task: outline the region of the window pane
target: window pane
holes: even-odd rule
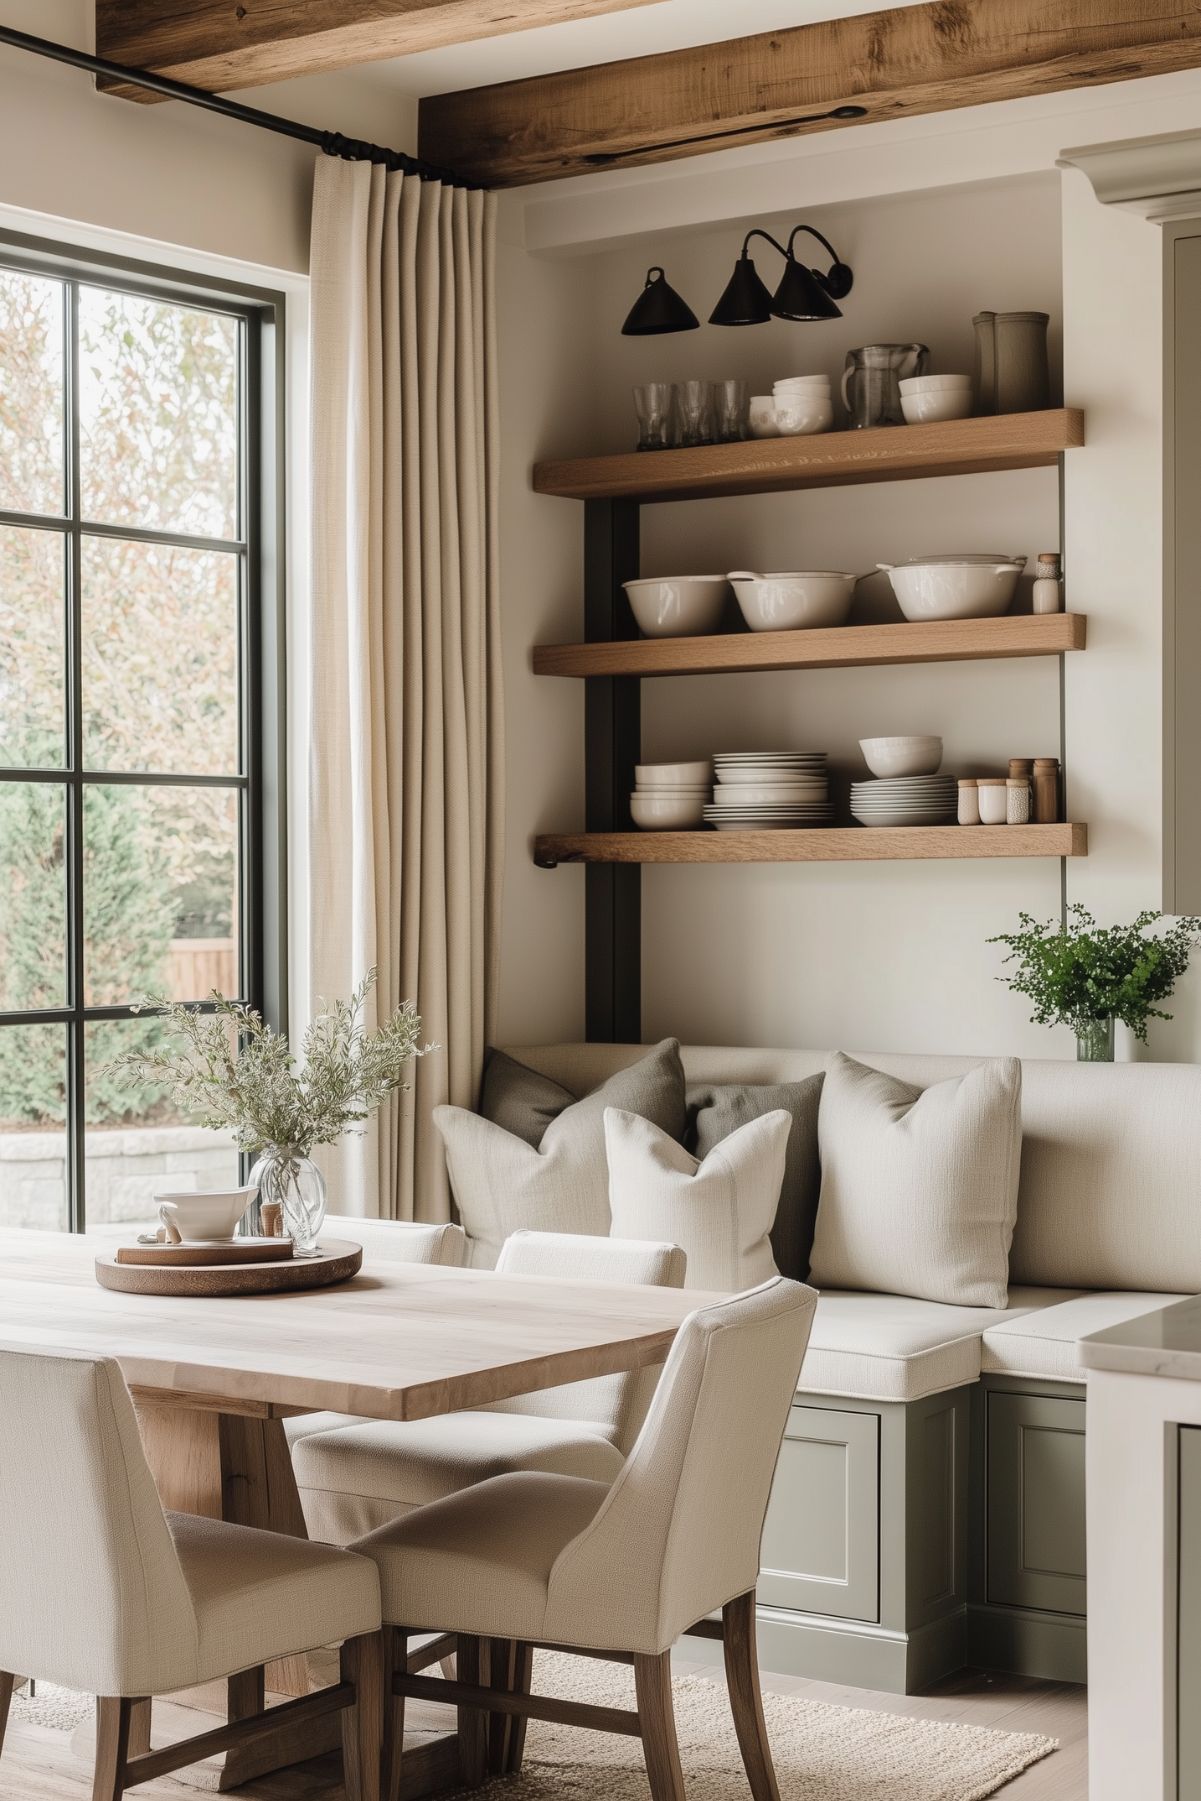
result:
[[[239,770],[238,692],[239,560],[235,554],[187,550],[135,541],[85,538],[83,545],[83,698],[85,767],[161,773],[233,774]]]
[[[82,287],[79,299],[80,361],[81,491],[85,519],[225,539],[237,535],[237,321],[227,316],[97,288]]]
[[[199,1127],[171,1107],[164,1090],[132,1085],[127,1078],[112,1074],[105,1066],[127,1049],[147,1050],[161,1043],[165,1034],[161,1022],[151,1019],[94,1023],[85,1028],[86,1088],[85,1110],[86,1212],[89,1227],[112,1221],[141,1221],[157,1223],[155,1193],[237,1186],[239,1177],[238,1153],[230,1136]]]
[[[62,768],[64,760],[65,649],[65,540],[58,533],[0,527],[0,766]]]
[[[0,1011],[11,1012],[64,1005],[66,996],[65,790],[56,783],[1,782],[0,787]]]
[[[204,999],[214,984],[232,995],[238,988],[237,906],[239,870],[238,795],[230,790],[170,786],[146,788],[129,785],[89,784],[85,791],[84,822],[85,999],[89,1005],[122,1004],[148,993],[186,1000]],[[222,981],[210,981],[215,959]]]
[[[46,1230],[66,1230],[68,1223],[66,1192],[67,1140],[65,1126],[66,1029],[60,1025],[0,1026],[0,1227],[20,1226]]]
[[[56,515],[64,512],[63,417],[63,290],[61,282],[0,268],[0,509]]]

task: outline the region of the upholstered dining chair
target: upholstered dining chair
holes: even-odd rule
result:
[[[326,1426],[292,1443],[293,1465],[310,1537],[342,1545],[414,1508],[482,1480],[514,1470],[536,1470],[609,1482],[615,1478],[644,1418],[660,1372],[651,1369],[574,1383],[481,1408],[418,1421],[390,1422],[325,1414]],[[683,1251],[663,1243],[525,1231],[512,1235],[501,1250],[498,1275],[681,1287],[686,1265]]]
[[[100,1357],[0,1348],[0,1415],[4,1422],[4,1449],[0,1454],[0,1673],[0,1748],[16,1671],[98,1696],[94,1801],[118,1801],[126,1789],[263,1735],[265,1719],[282,1727],[341,1710],[347,1793],[355,1801],[378,1801],[381,1691],[378,1578],[370,1559],[279,1534],[163,1510],[145,1457],[132,1401],[116,1361]],[[146,1698],[256,1668],[271,1660],[342,1642],[342,1682],[265,1714],[261,1694],[244,1718],[158,1751],[150,1750]]]
[[[385,1624],[385,1801],[399,1795],[405,1698],[439,1699],[460,1706],[465,1745],[493,1745],[493,1768],[512,1770],[521,1762],[520,1731],[497,1743],[496,1722],[537,1718],[641,1736],[653,1801],[683,1801],[684,1789],[671,1700],[670,1649],[679,1636],[721,1608],[726,1671],[740,1750],[755,1801],[779,1801],[763,1715],[755,1647],[755,1595],[762,1530],[778,1453],[811,1327],[817,1293],[780,1277],[754,1290],[690,1314],[676,1337],[640,1436],[615,1483],[533,1471],[497,1476],[417,1510],[361,1539],[354,1547],[379,1565]],[[637,1710],[601,1708],[529,1694],[531,1648],[550,1647],[633,1663]],[[434,1625],[459,1635],[459,1671],[480,1679],[446,1682],[409,1672],[406,1636]]]

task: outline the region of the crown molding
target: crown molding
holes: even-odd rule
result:
[[[1057,167],[1079,169],[1088,178],[1100,203],[1123,209],[1156,224],[1201,215],[1201,129],[1076,147],[1064,150],[1057,160]]]

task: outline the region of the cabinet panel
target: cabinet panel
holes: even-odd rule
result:
[[[879,1618],[878,1484],[879,1474],[879,1421],[876,1415],[794,1405],[790,1414],[764,1531],[759,1599],[770,1605],[867,1621]]]
[[[987,1477],[987,1599],[992,1603],[1077,1615],[1085,1613],[1085,1404],[1084,1400],[990,1391],[988,1396]]]
[[[1179,1431],[1179,1527],[1177,1612],[1178,1626],[1177,1671],[1178,1801],[1201,1801],[1201,1427],[1181,1427]]]

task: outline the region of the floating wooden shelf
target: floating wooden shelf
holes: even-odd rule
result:
[[[1087,827],[1079,822],[1022,826],[966,827],[956,825],[890,828],[849,827],[776,831],[617,832],[538,836],[535,840],[534,861],[544,868],[563,863],[729,863],[1059,857],[1087,856]]]
[[[626,640],[535,646],[532,666],[536,674],[578,677],[653,676],[825,668],[1029,657],[1084,649],[1086,639],[1085,614],[1051,614],[948,621],[891,623],[775,632],[737,632],[703,637]]]
[[[532,483],[537,492],[579,499],[625,498],[649,502],[772,492],[870,482],[1051,466],[1063,451],[1084,444],[1084,417],[1079,409],[1063,408],[1030,413],[999,415],[922,425],[878,428],[651,452],[637,452],[536,464]]]

